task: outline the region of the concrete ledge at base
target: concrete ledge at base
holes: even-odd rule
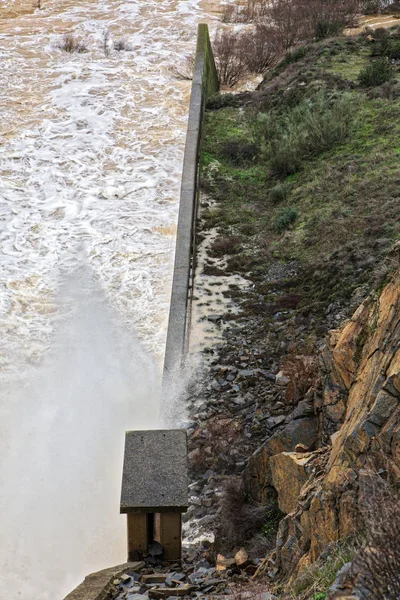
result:
[[[113,581],[125,573],[131,571],[140,571],[144,566],[144,562],[130,562],[119,565],[88,575],[83,582],[76,589],[66,596],[64,600],[106,600],[110,598],[110,593],[113,588]]]

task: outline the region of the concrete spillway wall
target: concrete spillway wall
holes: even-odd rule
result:
[[[191,95],[186,143],[184,157],[177,234],[175,259],[164,365],[164,376],[172,373],[184,363],[188,342],[188,333],[190,321],[190,312],[194,270],[193,269],[199,185],[199,166],[201,150],[205,105],[208,96],[218,92],[219,84],[207,26],[201,23],[198,27],[198,34],[193,81]]]

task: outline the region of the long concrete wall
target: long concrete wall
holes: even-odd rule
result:
[[[193,277],[193,266],[199,185],[199,164],[201,151],[205,103],[208,96],[217,92],[219,88],[218,78],[209,36],[208,26],[201,23],[198,27],[198,34],[193,81],[192,86],[186,143],[184,157],[176,245],[175,259],[169,318],[164,365],[164,380],[178,368],[183,365],[188,345],[188,333],[190,321],[190,311]]]

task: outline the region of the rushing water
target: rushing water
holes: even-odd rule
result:
[[[118,514],[123,436],[125,429],[157,426],[157,373],[165,342],[181,170],[190,83],[176,79],[170,70],[194,49],[197,22],[214,20],[219,1],[179,0],[42,0],[40,10],[29,1],[0,0],[0,251],[1,255],[0,300],[0,597],[9,600],[59,600],[90,571],[125,561],[125,519]],[[88,47],[85,53],[64,53],[57,47],[64,33],[72,33]],[[131,51],[115,51],[112,43],[123,38]]]

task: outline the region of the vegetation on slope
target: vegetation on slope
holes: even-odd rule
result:
[[[218,227],[220,237],[216,242],[229,257],[227,270],[248,274],[256,284],[257,302],[251,302],[248,310],[265,315],[266,326],[276,312],[296,319],[297,325],[309,326],[320,335],[350,313],[371,289],[382,284],[391,268],[385,258],[394,241],[399,237],[398,207],[400,190],[400,99],[399,66],[390,57],[399,44],[400,29],[396,28],[387,33],[379,31],[356,38],[342,37],[319,43],[309,44],[288,54],[264,80],[257,92],[238,96],[228,95],[210,99],[207,112],[202,165],[202,185],[214,201],[205,212],[206,227]]]

